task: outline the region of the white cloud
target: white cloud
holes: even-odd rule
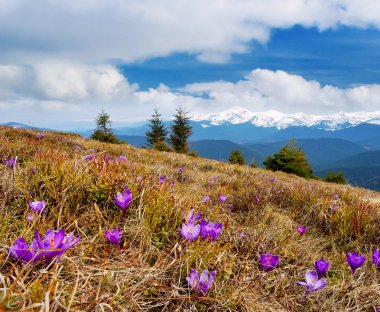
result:
[[[380,29],[380,2],[372,0],[289,0],[285,2],[281,0],[188,0],[87,0],[83,1],[73,0],[60,1],[56,0],[2,0],[0,4],[0,38],[2,45],[0,56],[1,62],[14,63],[31,63],[53,58],[57,59],[61,58],[77,61],[104,61],[110,59],[117,59],[129,62],[157,56],[164,56],[174,52],[184,52],[196,54],[200,60],[207,62],[226,62],[232,53],[246,53],[250,40],[265,43],[270,39],[270,30],[274,28],[287,28],[297,24],[307,27],[315,26],[322,30],[342,25],[362,27],[374,26]]]
[[[288,113],[302,112],[315,114],[334,113],[340,111],[350,112],[363,111],[371,111],[380,110],[380,85],[366,85],[358,86],[346,89],[342,89],[332,86],[322,86],[316,81],[309,81],[298,75],[292,75],[282,71],[274,71],[259,69],[254,70],[242,80],[235,83],[219,81],[220,82],[190,84],[183,88],[183,91],[195,96],[206,96],[209,98],[208,103],[208,110],[212,112],[219,110],[226,109],[232,106],[240,106],[248,109],[252,111],[264,111],[272,109]]]
[[[321,86],[318,82],[306,80],[301,76],[289,74],[283,71],[273,71],[262,69],[253,70],[243,79],[235,83],[222,81],[207,83],[197,83],[188,85],[179,90],[174,90],[163,84],[145,91],[139,90],[137,85],[131,85],[128,81],[116,68],[109,65],[84,65],[75,63],[47,62],[31,66],[0,66],[1,97],[0,104],[0,122],[15,121],[33,122],[37,124],[57,128],[60,122],[65,123],[75,120],[93,119],[103,107],[111,114],[113,120],[119,122],[147,120],[151,115],[154,107],[157,106],[165,119],[169,119],[175,111],[175,107],[182,106],[189,112],[216,113],[234,106],[242,107],[252,111],[260,111],[275,110],[286,113],[300,112],[318,114],[335,113],[339,111],[351,112],[362,111],[380,111],[380,85],[364,85],[343,89],[332,86]]]

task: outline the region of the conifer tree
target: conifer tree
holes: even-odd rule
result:
[[[150,131],[145,133],[146,135],[146,139],[148,147],[152,148],[157,148],[163,144],[166,140],[166,137],[168,133],[162,120],[157,108],[155,108],[152,117],[149,121],[149,123]]]
[[[108,114],[102,109],[101,113],[99,113],[99,114],[95,120],[97,125],[97,128],[91,136],[91,139],[97,140],[102,142],[115,143],[120,143],[120,142],[115,136],[112,131],[111,124],[110,115]]]
[[[169,140],[174,150],[179,153],[188,153],[189,151],[188,143],[188,139],[192,134],[192,128],[189,121],[190,118],[188,117],[186,112],[180,107],[176,109],[177,113],[174,116],[175,120],[173,122],[171,126],[171,134]]]
[[[234,164],[245,165],[246,163],[246,161],[243,154],[238,150],[232,150],[229,156],[229,160],[228,158],[229,163]]]
[[[308,163],[305,155],[301,148],[297,146],[296,142],[293,138],[289,144],[284,147],[280,149],[279,153],[277,153],[272,156],[268,156],[263,163],[266,167],[268,169],[275,171],[279,170],[284,172],[291,173],[295,174],[302,177],[308,178],[312,177],[312,168]]]

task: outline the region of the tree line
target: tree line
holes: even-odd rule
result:
[[[191,136],[193,132],[190,122],[190,118],[187,113],[182,107],[178,107],[174,116],[174,120],[170,126],[170,134],[166,127],[157,108],[154,108],[154,112],[148,124],[149,128],[149,131],[145,133],[146,137],[146,143],[147,147],[162,151],[173,151],[179,153],[195,155],[194,151],[190,152],[188,142],[189,137]],[[110,115],[103,110],[102,110],[95,120],[97,127],[91,136],[91,138],[102,142],[113,143],[121,143],[114,134],[112,130]]]
[[[174,119],[170,126],[170,133],[166,128],[163,120],[157,108],[154,108],[154,112],[148,124],[150,130],[145,133],[147,147],[161,151],[174,152],[197,156],[195,151],[190,152],[188,141],[193,132],[190,122],[190,118],[184,108],[178,107],[175,114],[173,115]],[[308,163],[306,155],[293,138],[286,146],[279,150],[279,152],[267,157],[263,163],[266,169],[294,174],[306,178],[317,178],[313,173],[312,167]],[[99,141],[111,143],[121,143],[112,132],[110,116],[103,109],[96,119],[97,128],[92,135],[91,138]],[[347,182],[343,172],[329,172],[323,181],[342,184],[346,184]],[[243,154],[238,150],[232,150],[229,156],[229,162],[233,164],[246,165],[246,161]],[[250,167],[257,167],[254,159],[250,165]]]

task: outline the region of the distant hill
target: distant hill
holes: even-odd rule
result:
[[[190,142],[191,149],[195,149],[202,157],[218,160],[227,161],[231,150],[236,149],[241,151],[249,163],[254,158],[257,162],[258,166],[262,164],[266,157],[275,153],[281,148],[286,145],[290,141],[284,141],[271,143],[249,144],[239,144],[226,140],[204,140],[200,141],[194,141]],[[301,139],[297,140],[297,144],[303,149],[309,161],[313,168],[319,169],[324,165],[352,155],[362,153],[366,151],[363,147],[358,144],[348,141],[340,139],[325,138],[321,139]]]
[[[146,137],[144,136],[139,136],[121,135],[116,135],[117,139],[118,139],[121,141],[126,142],[131,145],[137,147],[142,147],[146,145]]]
[[[52,130],[47,128],[43,128],[32,126],[26,125],[21,123],[13,122],[9,122],[1,124],[0,125],[1,126],[6,126],[14,128],[22,129],[26,129],[40,131],[50,131]]]
[[[344,158],[337,161],[326,164],[324,169],[331,168],[331,167],[336,168],[344,168],[363,167],[367,167],[380,166],[380,150],[376,151],[369,151],[362,153],[361,153]]]
[[[335,172],[342,171],[345,175],[348,181],[351,185],[358,186],[375,190],[380,190],[380,150],[378,151],[369,151],[362,153],[350,156],[328,164],[325,164],[324,169],[318,171],[317,174],[318,176],[323,177],[327,174],[329,170]]]
[[[250,147],[242,145],[226,140],[202,140],[200,141],[193,141],[189,142],[189,146],[191,150],[196,150],[200,156],[211,159],[223,161],[228,161],[228,157],[232,150],[239,150],[244,156],[247,162],[250,163],[254,157],[257,160],[262,160],[263,156],[261,153],[256,151]]]

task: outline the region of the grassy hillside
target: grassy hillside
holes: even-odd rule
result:
[[[0,310],[49,311],[319,311],[374,311],[380,307],[380,273],[371,262],[372,251],[380,243],[380,193],[327,183],[307,180],[290,175],[230,165],[214,161],[175,154],[139,149],[126,145],[103,144],[71,135],[49,133],[37,140],[33,131],[4,128],[0,129],[0,246]],[[9,249],[18,237],[23,237],[29,244],[34,238],[37,229],[43,236],[48,229],[58,230],[63,228],[81,238],[78,243],[63,254],[58,262],[46,262],[43,258],[33,263],[23,263],[9,256]],[[183,218],[192,208],[207,220],[222,224],[221,234],[213,241],[199,238],[189,243],[180,234]],[[314,269],[314,261],[322,257],[330,262],[325,288],[305,295],[306,287],[296,284],[305,279],[305,271]],[[190,290],[186,278],[193,267],[199,272],[205,269],[216,272],[215,282],[203,297]],[[352,275],[346,260],[346,252],[356,251],[367,256],[367,262]],[[114,202],[114,195],[129,188],[133,198],[124,218],[120,209]],[[271,271],[264,271],[259,260],[261,253],[270,253],[279,257],[280,264]],[[121,228],[122,236],[119,249],[107,241],[104,232],[117,227]],[[28,201],[46,200],[44,213],[31,216]],[[56,245],[55,237],[42,246],[52,254]],[[16,164],[13,169],[4,161],[17,156]],[[295,229],[301,225],[306,226],[306,233],[301,236]],[[218,195],[229,196],[225,203],[220,202]],[[85,159],[88,154],[94,155],[93,160]],[[209,202],[204,202],[205,195],[210,197]]]

